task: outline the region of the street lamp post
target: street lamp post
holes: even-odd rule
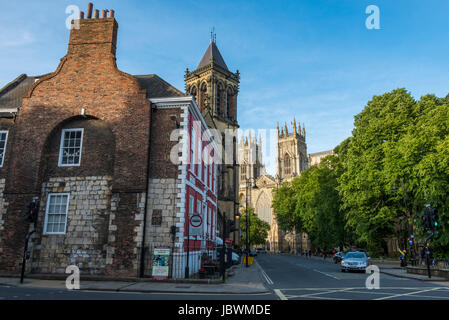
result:
[[[409,213],[406,200],[406,196],[404,183],[402,179],[401,180],[401,184],[403,196],[404,205],[406,218],[406,224],[407,236],[405,240],[406,245],[409,249],[410,255],[412,261],[412,265],[414,262],[414,251],[411,244],[409,244],[409,238],[413,233],[413,228],[410,224],[409,219]],[[397,190],[397,188],[395,185],[392,189]]]
[[[250,267],[249,266],[248,264],[249,254],[249,229],[248,225],[249,225],[248,219],[249,221],[248,203],[248,194],[249,180],[247,180],[246,183],[246,208],[245,206],[246,214],[246,227],[245,225],[246,231],[246,268]]]
[[[257,185],[254,182],[254,186],[251,186],[251,181],[249,178],[246,182],[246,208],[245,206],[246,214],[246,242],[245,240],[246,248],[246,262],[245,264],[247,268],[248,267],[249,253],[250,240],[249,242],[250,236],[249,230],[250,228],[250,216],[251,216],[249,212],[248,201],[249,192],[251,192],[251,187],[254,189],[258,189]]]

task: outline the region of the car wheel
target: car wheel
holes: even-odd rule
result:
[[[345,270],[343,269],[341,269],[341,272],[345,272]]]

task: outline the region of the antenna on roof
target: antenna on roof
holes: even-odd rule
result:
[[[216,38],[215,27],[213,27],[211,31],[211,36],[210,40],[212,44],[212,42],[216,43]]]

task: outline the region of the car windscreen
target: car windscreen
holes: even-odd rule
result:
[[[357,259],[362,259],[366,258],[365,254],[364,253],[356,252],[349,252],[351,253],[347,253],[345,256],[346,259],[352,259],[350,258]]]

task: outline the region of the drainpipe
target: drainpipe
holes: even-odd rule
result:
[[[141,254],[139,275],[140,279],[144,277],[145,259],[145,246],[146,230],[147,214],[148,210],[147,207],[149,187],[150,165],[150,155],[152,136],[152,127],[153,109],[150,101],[150,127],[149,140],[147,156],[147,162],[146,185],[146,190],[145,203],[144,212],[143,227],[143,231],[141,247]]]

